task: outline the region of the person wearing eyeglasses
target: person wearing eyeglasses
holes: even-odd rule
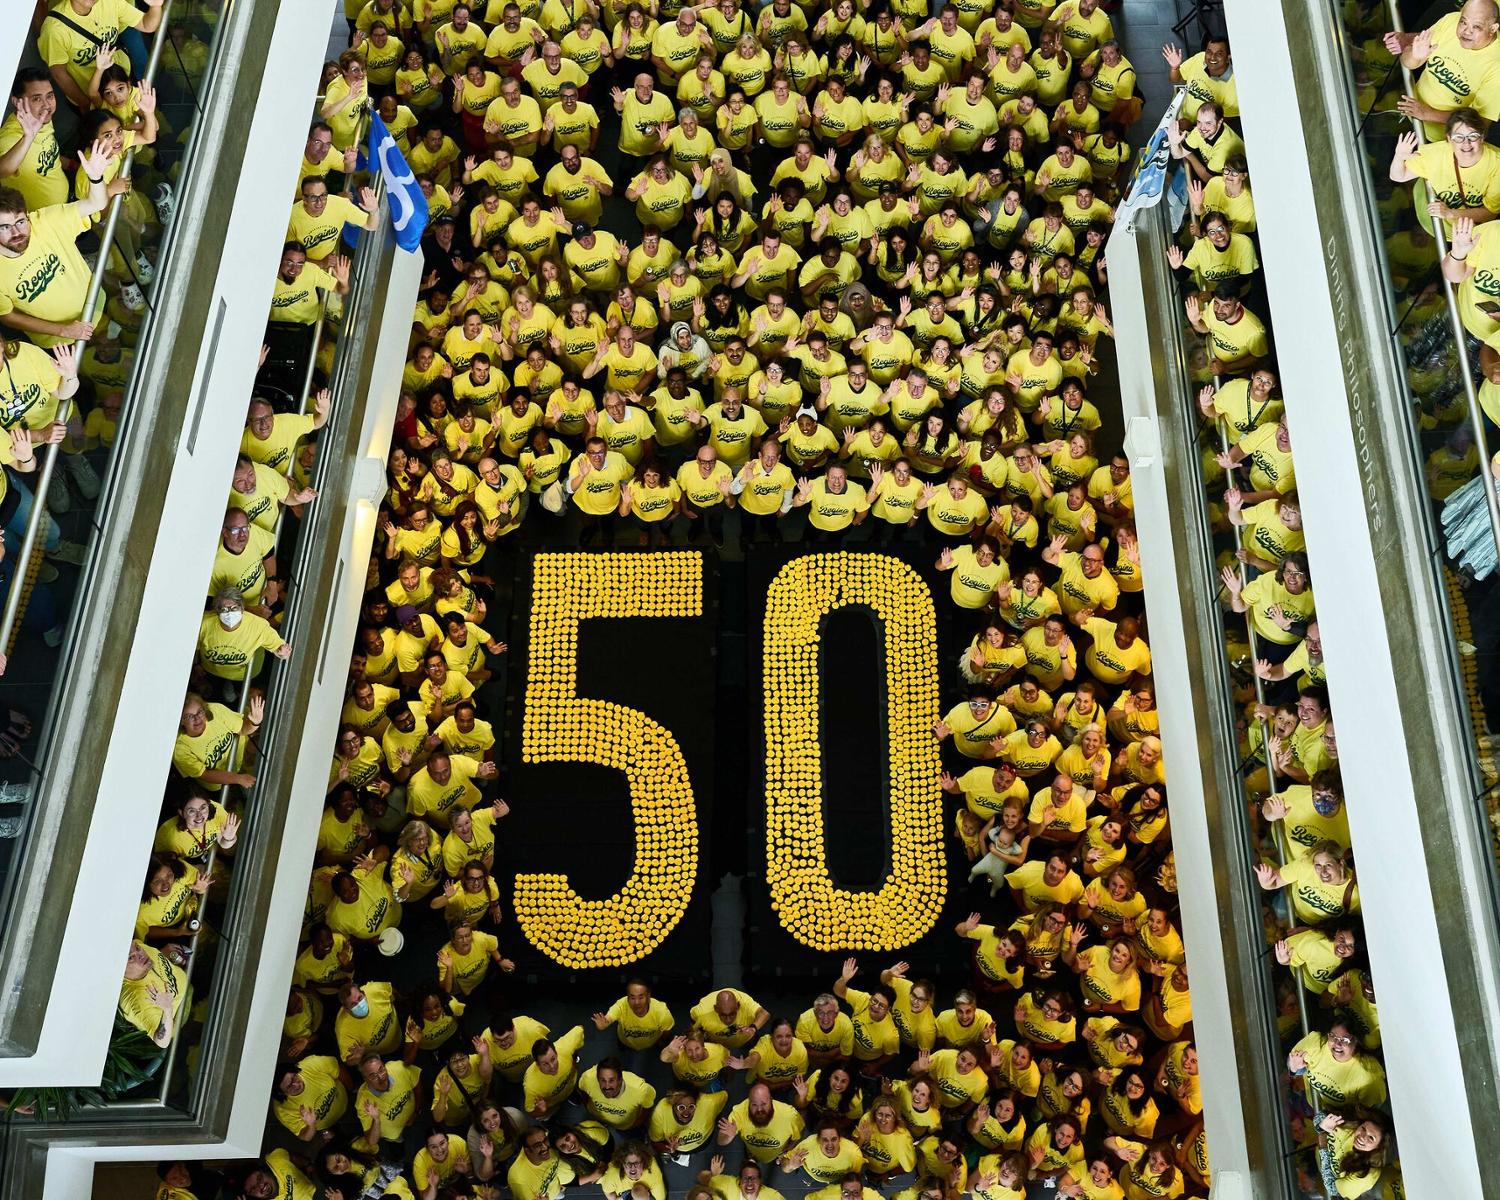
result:
[[[311,262],[319,265],[337,251],[346,223],[362,229],[372,229],[379,213],[378,201],[372,188],[362,188],[358,194],[358,205],[343,196],[330,195],[328,180],[311,175],[302,181],[299,192],[301,199],[292,209],[289,219],[286,240],[300,244]]]
[[[62,343],[93,338],[97,314],[83,313],[92,273],[76,244],[77,237],[91,228],[93,217],[105,209],[108,199],[104,179],[114,159],[105,143],[96,141],[90,150],[79,153],[79,168],[88,184],[87,194],[75,202],[29,211],[24,195],[10,187],[0,187],[0,324],[27,335],[45,349]],[[98,300],[102,311],[104,296],[102,291]]]

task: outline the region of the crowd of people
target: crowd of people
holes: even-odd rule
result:
[[[591,1184],[615,1196],[788,1194],[1018,1197],[1046,1189],[1082,1197],[1203,1195],[1209,1180],[1132,514],[1128,460],[1097,445],[1106,422],[1088,394],[1109,354],[1103,246],[1129,154],[1119,122],[1134,116],[1133,73],[1096,2],[919,10],[773,3],[752,15],[730,0],[697,9],[417,5],[376,0],[359,11],[308,141],[294,229],[313,267],[336,253],[336,228],[356,211],[337,195],[370,109],[398,136],[429,201],[431,226],[382,513],[288,1014],[266,1157],[231,1180],[244,1195],[437,1195],[491,1188],[532,1199]],[[740,989],[715,989],[679,1018],[638,978],[585,1029],[530,1010],[512,982],[494,860],[504,821],[490,684],[511,614],[496,610],[488,573],[514,542],[624,547],[730,541],[892,545],[930,558],[966,631],[949,683],[959,702],[933,720],[977,909],[953,931],[973,945],[973,977],[939,986],[903,964],[830,963],[828,990],[775,1015]],[[433,963],[424,984],[397,991],[382,953],[418,947]]]
[[[145,291],[156,276],[155,249],[177,205],[172,182],[180,152],[181,113],[200,72],[203,24],[184,3],[161,33],[181,49],[173,70],[162,69],[156,87],[142,79],[147,42],[163,20],[160,0],[139,7],[116,0],[72,0],[36,9],[27,55],[11,82],[0,132],[0,467],[0,599],[27,569],[16,562],[31,518],[38,460],[55,445],[57,458],[36,543],[36,568],[21,613],[21,637],[56,649],[63,637],[75,568],[85,560],[85,546],[68,535],[76,524],[58,521],[69,513],[88,514],[101,494],[100,470],[113,447],[122,399],[147,305]],[[0,739],[0,758],[14,758],[31,734],[31,722],[15,712]],[[103,225],[117,201],[119,210],[109,251],[99,263]]]
[[[1181,115],[1192,129],[1169,132],[1170,150],[1184,174],[1188,219],[1167,258],[1180,279],[1189,338],[1200,347],[1192,360],[1203,421],[1203,473],[1220,553],[1226,644],[1242,703],[1239,744],[1258,858],[1252,869],[1266,899],[1266,931],[1278,972],[1279,1027],[1286,1049],[1289,1127],[1305,1191],[1335,1197],[1404,1195],[1386,1087],[1375,986],[1365,954],[1357,883],[1290,438],[1265,308],[1246,149],[1234,127],[1235,99],[1207,95],[1174,63],[1187,86]],[[1488,120],[1475,111],[1476,100],[1439,75],[1419,78],[1416,97],[1392,96],[1389,108],[1448,129],[1449,145],[1418,152],[1414,134],[1397,140],[1389,177],[1398,183],[1427,178],[1432,192],[1419,190],[1412,205],[1421,223],[1443,220],[1461,227],[1486,186],[1474,172]],[[1355,30],[1366,52],[1360,79],[1393,73],[1395,54],[1415,70],[1435,53],[1442,63],[1462,62],[1477,83],[1481,60],[1466,56],[1493,43],[1500,16],[1491,0],[1473,0],[1426,32],[1396,35],[1370,25]],[[1478,458],[1436,453],[1428,468],[1434,499],[1442,499],[1478,470]],[[1431,298],[1412,324],[1419,329],[1435,312]],[[1210,58],[1228,62],[1228,46],[1209,47]],[[1472,198],[1462,199],[1454,171]]]
[[[284,657],[277,533],[305,505],[328,398],[293,386],[350,283],[342,230],[380,220],[356,158],[373,112],[392,130],[428,198],[430,224],[380,526],[327,793],[263,1161],[217,1174],[181,1162],[162,1166],[164,1200],[478,1196],[538,1200],[593,1186],[612,1199],[752,1200],[814,1190],[822,1200],[1205,1196],[1210,1183],[1127,462],[1100,397],[1110,356],[1104,247],[1131,156],[1124,128],[1139,112],[1133,72],[1099,0],[708,2],[349,0],[350,48],[327,68],[281,250],[262,372],[235,466],[164,810],[125,970],[120,1017],[165,1050],[192,1012],[186,965],[215,953],[209,911],[239,833],[238,794],[255,783],[243,746],[265,712],[252,681],[268,656]],[[507,624],[485,574],[517,542],[620,547],[761,542],[893,546],[945,571],[966,643],[947,681],[958,701],[934,720],[975,910],[952,931],[973,946],[971,978],[933,982],[903,962],[829,961],[826,989],[773,1012],[736,987],[666,1002],[634,978],[584,1025],[545,1019],[513,987],[494,858],[504,819],[491,681]],[[1228,609],[1244,615],[1267,704],[1246,709],[1245,748],[1268,851],[1256,874],[1285,918],[1273,951],[1291,979],[1319,999],[1327,1017],[1288,1051],[1294,1133],[1338,1196],[1361,1196],[1394,1177],[1373,989],[1361,956],[1358,909],[1289,445],[1265,326],[1255,317],[1255,220],[1227,42],[1211,37],[1198,53],[1162,51],[1187,94],[1171,152],[1187,172],[1191,222],[1171,264],[1183,272],[1188,322],[1206,339],[1205,425],[1224,429],[1222,526],[1238,543],[1224,576]],[[110,441],[156,231],[173,205],[169,174],[144,155],[162,135],[127,34],[156,32],[161,0],[61,0],[37,38],[47,69],[20,72],[0,136],[0,323],[8,327],[4,514],[23,529],[36,446],[61,441],[66,486],[88,498],[87,437]],[[96,312],[83,312],[91,271],[75,243],[117,194],[125,214]],[[1459,16],[1398,47],[1403,56],[1495,38],[1491,0],[1470,0]],[[430,978],[398,992],[382,970],[402,945],[431,954]],[[80,119],[76,156],[62,155],[50,122],[60,95]],[[88,395],[87,421],[56,421],[57,403]],[[1484,125],[1459,97],[1449,139]],[[1456,264],[1471,211],[1453,214]]]

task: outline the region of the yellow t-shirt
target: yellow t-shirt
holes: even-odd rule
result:
[[[329,195],[321,214],[315,216],[307,211],[302,202],[295,204],[289,218],[286,240],[299,243],[305,250],[308,260],[316,265],[337,251],[345,223],[364,228],[369,224],[370,214],[341,195]]]
[[[373,1100],[379,1111],[380,1139],[386,1141],[400,1141],[407,1126],[417,1117],[419,1108],[416,1095],[421,1079],[421,1069],[398,1061],[388,1061],[385,1066],[390,1079],[390,1086],[383,1093],[374,1093],[367,1084],[360,1087],[357,1095],[355,1108],[362,1127],[368,1132],[371,1120],[364,1112],[365,1105]]]
[[[695,460],[690,460],[679,468],[676,478],[676,482],[681,491],[695,508],[708,508],[725,503],[725,494],[720,491],[720,484],[733,484],[734,471],[722,461],[716,461],[708,477],[704,477]]]
[[[575,1026],[553,1041],[558,1060],[558,1069],[555,1075],[546,1075],[535,1062],[527,1068],[523,1080],[523,1087],[526,1111],[532,1114],[539,1099],[545,1101],[549,1112],[572,1095],[577,1086],[579,1076],[577,1055],[583,1044],[584,1034],[582,1026]]]
[[[29,212],[66,203],[69,197],[66,175],[62,168],[60,148],[52,122],[48,121],[38,132],[14,175],[7,178],[7,185],[21,192]],[[7,153],[23,139],[23,132],[17,116],[12,112],[0,125],[0,155]]]
[[[749,1114],[749,1100],[744,1100],[732,1108],[728,1117],[736,1123],[738,1134],[749,1155],[762,1165],[772,1162],[801,1137],[805,1126],[802,1115],[792,1105],[773,1100],[773,1113],[765,1125],[755,1125]]]
[[[717,1121],[728,1101],[728,1092],[712,1092],[697,1095],[693,1116],[686,1124],[680,1123],[673,1112],[670,1099],[664,1098],[658,1102],[652,1112],[647,1134],[652,1142],[662,1142],[675,1137],[678,1154],[689,1153],[707,1144],[714,1135]]]
[[[624,456],[607,450],[604,464],[597,468],[591,468],[573,494],[573,502],[584,512],[591,515],[604,515],[617,511],[620,501],[620,486],[632,476],[632,466]],[[587,454],[581,454],[574,459],[567,472],[568,480],[574,478],[581,465],[587,461]]]
[[[1493,41],[1482,50],[1467,50],[1458,41],[1459,14],[1453,11],[1432,25],[1432,50],[1416,82],[1414,95],[1425,104],[1446,113],[1464,105],[1474,107],[1486,118],[1492,120],[1500,114],[1495,93],[1495,85],[1500,76],[1500,41]]]
[[[867,510],[869,506],[864,487],[852,479],[846,480],[845,489],[840,493],[834,493],[828,490],[826,476],[813,481],[809,503],[809,521],[816,528],[826,531],[838,531],[848,528],[852,523],[856,514]]]
[[[75,238],[90,227],[90,219],[80,215],[77,204],[59,204],[30,213],[31,235],[27,248],[17,256],[0,256],[0,312],[15,311],[41,320],[64,323],[81,319],[91,274],[77,247]],[[28,334],[31,341],[48,348],[70,340],[50,334]]]
[[[124,30],[139,27],[146,13],[128,0],[99,0],[87,14],[81,14],[70,5],[50,4],[49,8],[60,9],[72,24],[88,32],[89,37],[55,19],[46,19],[41,22],[37,43],[39,53],[49,67],[64,66],[80,90],[86,94],[96,68],[97,46],[108,42],[116,47],[112,62],[130,72],[131,67],[128,55],[120,45],[120,35]]]

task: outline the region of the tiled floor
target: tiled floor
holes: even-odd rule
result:
[[[1176,42],[1189,56],[1201,49],[1196,22],[1189,27],[1186,40],[1173,32],[1173,25],[1193,7],[1188,0],[1126,0],[1113,14],[1113,21],[1126,56],[1135,68],[1140,93],[1145,97],[1145,107],[1137,129],[1133,129],[1129,140],[1132,148],[1138,148],[1144,133],[1154,127],[1171,94],[1172,86],[1161,48],[1168,41]]]

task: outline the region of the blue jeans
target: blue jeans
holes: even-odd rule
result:
[[[16,494],[18,502],[5,527],[7,557],[19,555],[34,502],[34,493],[15,473],[8,473],[8,484]],[[61,529],[50,514],[43,512],[42,518],[43,523],[39,541],[45,551],[55,550],[61,541]]]
[[[118,42],[120,48],[127,52],[131,65],[132,77],[138,79],[144,77],[149,63],[149,53],[144,37],[138,29],[130,28],[121,31]],[[157,36],[166,37],[164,28]]]

